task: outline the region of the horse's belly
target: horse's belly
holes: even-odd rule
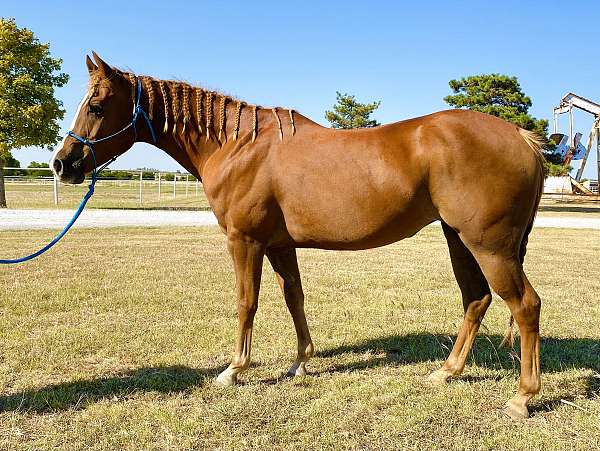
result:
[[[327,203],[318,202],[299,205],[292,209],[283,210],[287,229],[296,246],[301,247],[315,247],[329,249],[346,249],[350,250],[371,248],[385,245],[413,235],[426,225],[437,219],[437,215],[430,203],[421,198],[402,199],[395,196],[386,202],[375,199],[363,199],[363,202]]]

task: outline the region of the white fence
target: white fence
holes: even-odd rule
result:
[[[127,191],[129,198],[135,189],[137,199],[140,206],[146,201],[151,200],[155,201],[167,198],[174,199],[178,197],[200,196],[203,192],[199,181],[189,173],[172,172],[166,171],[105,169],[98,178],[97,187],[116,187],[115,193]],[[61,185],[49,168],[25,168],[3,167],[7,193],[10,192],[11,187],[30,185],[45,186],[52,185],[54,204],[58,205],[61,200]],[[110,177],[110,173],[126,173],[131,174],[131,178],[120,178]],[[27,173],[32,175],[21,175]]]

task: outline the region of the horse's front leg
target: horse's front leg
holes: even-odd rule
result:
[[[238,321],[236,344],[231,363],[217,378],[217,383],[228,386],[234,385],[237,381],[238,374],[247,369],[250,364],[251,345],[253,321],[257,309],[263,258],[265,253],[265,248],[262,244],[250,239],[249,237],[238,234],[228,234],[228,247],[235,268]]]

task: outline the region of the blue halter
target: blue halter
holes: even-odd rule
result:
[[[87,203],[94,193],[94,189],[99,173],[111,163],[114,162],[119,155],[112,157],[109,161],[99,168],[97,166],[97,161],[93,145],[100,142],[106,141],[121,134],[130,128],[133,128],[134,136],[134,142],[137,141],[137,132],[136,123],[139,116],[143,117],[151,133],[153,143],[156,143],[156,135],[151,122],[147,114],[140,105],[142,90],[141,80],[137,79],[137,90],[134,109],[131,121],[124,127],[118,131],[105,137],[93,140],[82,137],[70,130],[66,133],[90,149],[94,164],[91,180],[87,191],[69,223],[63,229],[52,241],[38,251],[24,257],[15,259],[0,259],[0,264],[13,264],[25,262],[33,259],[46,252],[62,239],[63,237],[74,224],[83,211]]]

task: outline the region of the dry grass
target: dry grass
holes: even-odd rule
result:
[[[496,350],[508,318],[507,308],[498,300],[491,307],[464,376],[444,387],[428,387],[423,376],[440,366],[460,323],[462,310],[440,228],[428,228],[414,238],[381,249],[350,253],[304,250],[298,251],[307,299],[307,312],[318,355],[309,364],[311,375],[297,379],[280,379],[295,355],[295,337],[291,321],[267,263],[264,268],[263,287],[254,336],[253,365],[238,388],[222,389],[210,382],[229,361],[235,324],[232,272],[223,237],[215,228],[183,229],[136,229],[76,230],[57,249],[30,264],[0,269],[0,448],[11,449],[311,448],[518,449],[588,449],[600,446],[600,265],[600,231],[535,230],[530,240],[526,269],[544,301],[542,331],[543,392],[533,403],[533,418],[516,424],[497,411],[516,389],[518,361],[505,350]],[[8,258],[32,249],[53,235],[50,231],[0,232],[2,255]]]

